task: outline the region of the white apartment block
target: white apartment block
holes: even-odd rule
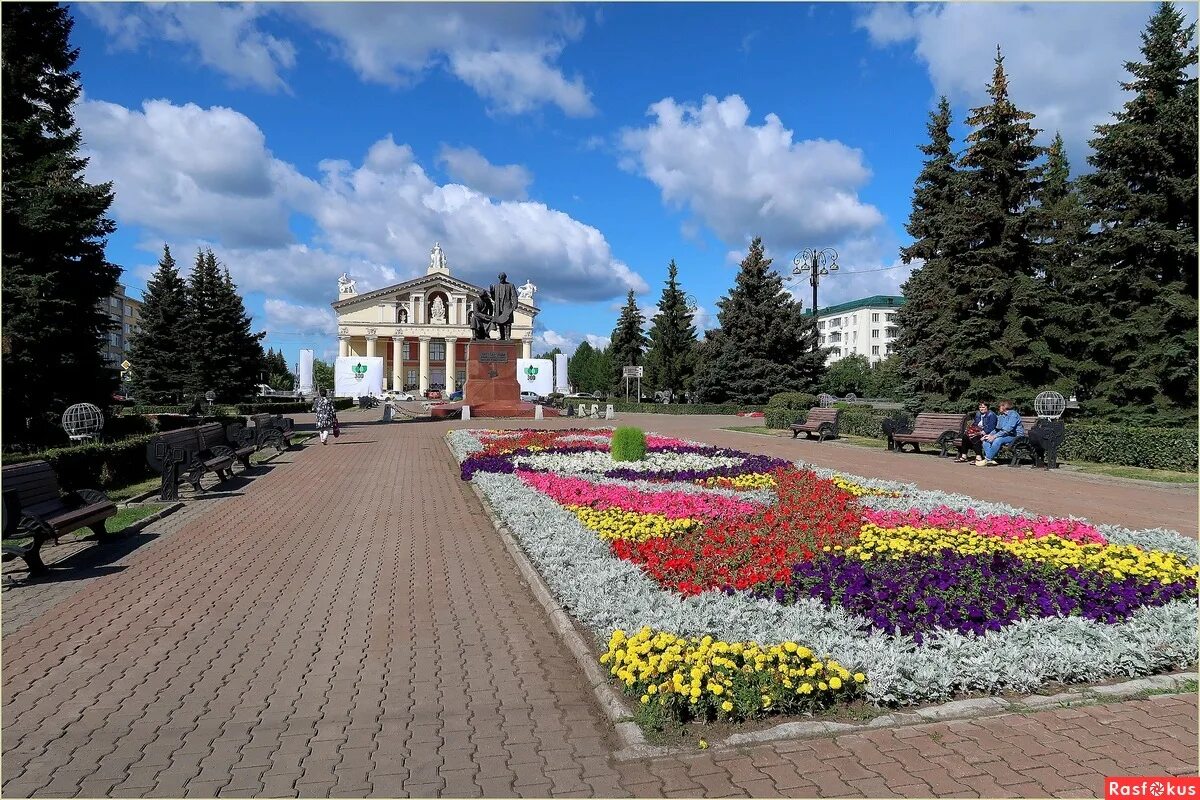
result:
[[[866,356],[872,365],[887,357],[892,351],[898,332],[896,320],[896,310],[905,302],[903,297],[878,295],[821,309],[818,313],[818,333],[820,347],[830,348],[827,363],[831,363],[853,354]]]

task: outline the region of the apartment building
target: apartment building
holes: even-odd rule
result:
[[[896,321],[896,310],[905,303],[904,297],[877,295],[821,309],[818,314],[818,333],[820,346],[830,348],[827,363],[831,363],[853,354],[865,356],[873,364],[887,357],[892,351],[898,332]]]
[[[101,302],[101,308],[105,311],[116,326],[107,333],[102,349],[102,353],[105,363],[114,370],[122,370],[121,364],[130,356],[132,334],[139,330],[140,316],[142,302],[128,295],[124,286],[118,285],[116,292]]]

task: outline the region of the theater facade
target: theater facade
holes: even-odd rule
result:
[[[463,387],[466,379],[466,348],[472,336],[468,315],[480,293],[487,290],[451,276],[445,255],[439,244],[434,244],[426,274],[422,277],[362,294],[356,291],[354,281],[346,274],[339,278],[338,299],[331,304],[337,317],[339,356],[380,357],[384,359],[385,388],[422,393],[431,390],[454,391]],[[513,318],[512,339],[522,341],[522,358],[532,358],[533,322],[540,309],[533,305],[534,285],[527,282],[518,288],[518,304]],[[492,330],[491,337],[498,338],[498,332]]]

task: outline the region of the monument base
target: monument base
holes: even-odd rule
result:
[[[470,342],[467,347],[467,380],[464,390],[463,405],[470,406],[471,417],[512,418],[534,418],[536,405],[520,401],[520,387],[517,377],[517,362],[523,343],[515,340],[482,340]],[[543,407],[543,416],[560,416],[557,410]]]

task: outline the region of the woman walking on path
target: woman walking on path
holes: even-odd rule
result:
[[[327,394],[328,390],[322,389],[319,396],[314,403],[313,409],[316,416],[316,426],[319,432],[321,443],[326,446],[328,435],[332,431],[337,435],[338,423],[333,401]]]

